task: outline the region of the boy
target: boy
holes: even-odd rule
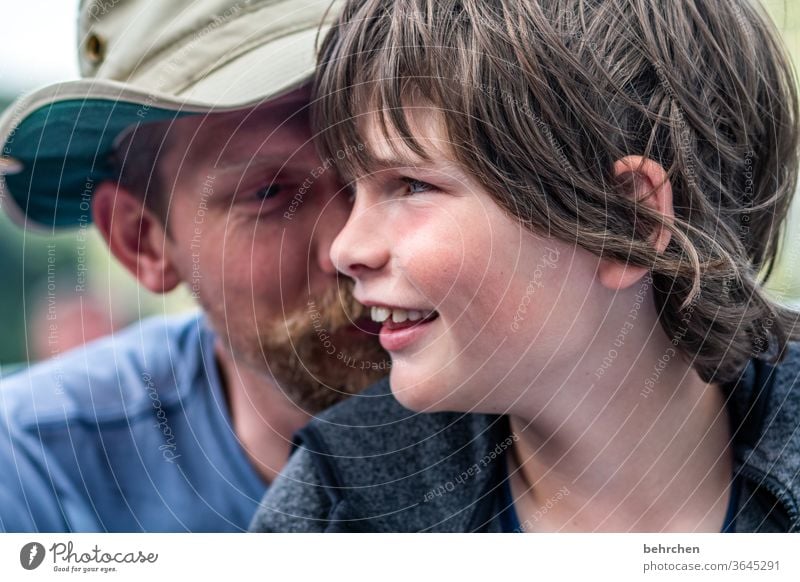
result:
[[[254,529],[278,531],[795,531],[800,527],[800,422],[796,377],[800,364],[793,313],[767,297],[757,274],[770,274],[797,174],[797,97],[792,69],[766,16],[741,0],[703,0],[663,3],[640,0],[529,2],[351,0],[322,48],[316,114],[324,151],[339,151],[347,144],[365,144],[339,165],[354,186],[354,209],[330,251],[338,269],[355,280],[355,295],[381,324],[380,341],[393,358],[390,381],[325,413],[299,433],[299,447],[254,520]]]

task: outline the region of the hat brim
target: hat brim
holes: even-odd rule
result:
[[[128,127],[142,121],[139,116],[140,104],[97,99],[57,101],[37,109],[23,119],[4,146],[4,154],[22,163],[22,171],[4,177],[6,188],[13,206],[7,209],[13,220],[22,226],[31,226],[30,222],[46,227],[55,228],[80,225],[91,222],[90,200],[96,185],[100,182],[114,177],[109,158],[115,138]],[[182,112],[158,109],[149,111],[148,121],[172,120]]]
[[[51,229],[82,225],[91,222],[90,200],[96,185],[101,181],[115,178],[109,159],[118,135],[137,124],[173,120],[186,115],[216,113],[252,107],[271,101],[309,82],[314,68],[314,58],[307,36],[319,32],[306,30],[252,50],[175,93],[146,91],[134,85],[97,79],[74,81],[49,86],[18,99],[0,118],[0,141],[3,155],[19,161],[23,167],[20,172],[0,177],[0,188],[7,190],[7,212],[19,226]]]

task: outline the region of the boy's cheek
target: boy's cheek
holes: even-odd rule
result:
[[[416,223],[412,223],[396,229],[393,252],[396,265],[425,297],[438,303],[444,299],[455,283],[460,282],[465,273],[470,276],[481,275],[472,271],[473,265],[469,264],[470,253],[465,240],[465,234],[451,220],[441,221],[433,225],[431,220],[423,219]]]

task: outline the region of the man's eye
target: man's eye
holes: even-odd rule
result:
[[[342,187],[342,192],[345,197],[349,203],[353,203],[355,201],[356,191],[355,183],[351,182]]]
[[[256,193],[256,197],[260,200],[267,200],[275,197],[279,195],[283,189],[283,186],[279,184],[271,184],[260,189]]]
[[[402,181],[406,183],[409,190],[408,194],[417,194],[432,191],[436,189],[433,185],[422,181],[410,178],[403,178]]]

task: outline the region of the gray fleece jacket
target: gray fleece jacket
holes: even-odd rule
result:
[[[284,471],[268,491],[252,523],[251,530],[267,532],[478,532],[498,532],[507,530],[505,518],[509,503],[502,484],[506,478],[505,453],[513,442],[506,417],[478,414],[437,413],[417,414],[398,404],[385,380],[325,412],[297,434],[296,449]],[[735,473],[740,483],[732,531],[745,532],[800,532],[800,345],[792,344],[784,361],[774,367],[758,359],[750,362],[736,383],[725,387],[732,424]]]

